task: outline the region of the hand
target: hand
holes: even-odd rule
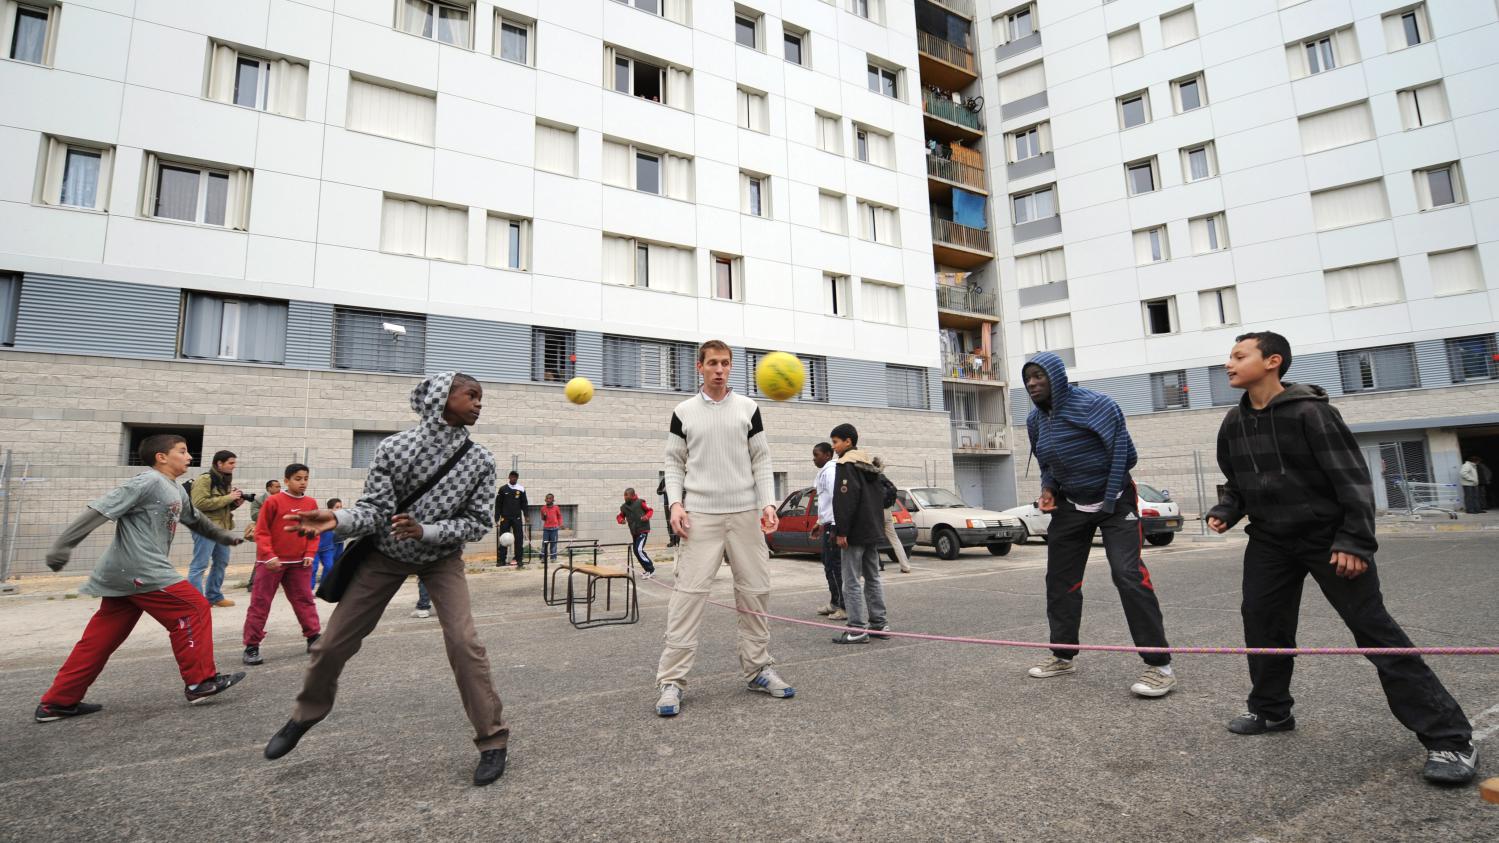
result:
[[[1353,580],[1367,571],[1368,565],[1364,560],[1352,554],[1344,552],[1333,552],[1330,562],[1335,568],[1335,572],[1337,576]]]
[[[235,536],[231,538],[225,543],[229,546],[238,546],[244,543],[245,539],[239,536]]]
[[[60,571],[68,562],[70,558],[70,551],[61,551],[54,553],[49,553],[46,557],[46,563],[48,568],[54,572]]]
[[[424,527],[408,514],[398,514],[392,518],[392,525],[391,534],[397,540],[419,540],[424,534]]]
[[[285,531],[298,533],[304,537],[310,538],[335,528],[337,523],[333,510],[323,509],[300,511],[283,516],[283,521],[288,523],[283,527]]]
[[[1049,513],[1054,511],[1056,507],[1055,493],[1050,489],[1043,488],[1040,496],[1037,502],[1037,506],[1040,511]]]
[[[824,525],[819,523],[813,526],[809,533],[809,538],[815,540],[820,539],[824,531]]]
[[[302,562],[302,567],[307,568],[311,567],[313,560],[312,558],[304,558]]]
[[[235,503],[239,503],[243,498],[243,492],[237,488],[230,491],[229,498]]]
[[[1228,524],[1215,516],[1208,516],[1206,520],[1208,527],[1216,533],[1222,534],[1226,532],[1229,528]]]
[[[673,531],[682,539],[688,539],[691,528],[691,519],[682,503],[678,502],[671,505],[669,522]]]
[[[274,571],[280,570],[282,563],[278,558],[273,558],[266,561],[265,566],[267,570]]]
[[[837,536],[835,540],[838,547],[841,548],[848,548],[848,540],[846,536]]]
[[[770,534],[776,532],[779,526],[779,519],[774,505],[766,505],[762,511],[761,524],[762,533]]]

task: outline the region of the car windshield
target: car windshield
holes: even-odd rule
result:
[[[911,493],[918,505],[924,508],[956,508],[961,507],[965,508],[969,505],[957,495],[945,489],[934,488],[912,489]]]
[[[1152,503],[1163,503],[1169,500],[1163,493],[1151,486],[1141,483],[1137,483],[1138,494],[1140,499]]]

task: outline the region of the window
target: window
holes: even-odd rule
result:
[[[1161,16],[1160,21],[1163,46],[1168,48],[1198,38],[1197,24],[1195,18],[1194,7],[1190,5]]]
[[[1141,266],[1170,259],[1169,242],[1166,226],[1158,226],[1135,231],[1133,235],[1137,264]]]
[[[1239,324],[1240,320],[1236,291],[1235,287],[1228,287],[1199,292],[1201,324],[1204,328],[1214,328]]]
[[[570,330],[532,327],[532,381],[564,384],[575,376],[576,355],[575,350],[575,332]]]
[[[1428,210],[1448,205],[1465,203],[1466,197],[1462,185],[1458,164],[1456,162],[1414,172],[1418,205],[1421,210]]]
[[[1016,257],[1016,272],[1018,286],[1022,288],[1040,286],[1066,280],[1067,276],[1063,249],[1057,248],[1031,254]]]
[[[826,232],[842,235],[847,235],[846,200],[843,195],[823,191],[819,191],[820,229]]]
[[[1158,411],[1189,408],[1189,389],[1185,370],[1176,370],[1167,372],[1153,373],[1150,376],[1153,410]]]
[[[852,305],[850,287],[850,280],[848,276],[823,273],[824,309],[826,314],[839,317],[847,317],[851,315]]]
[[[1144,316],[1147,336],[1173,334],[1179,330],[1176,307],[1176,302],[1174,297],[1158,299],[1141,302]]]
[[[1183,113],[1202,107],[1207,101],[1202,74],[1199,74],[1185,79],[1174,81],[1172,85],[1174,102],[1177,113]]]
[[[713,297],[721,300],[736,301],[742,299],[743,291],[743,280],[742,276],[743,260],[739,257],[715,253],[710,253],[713,283]]]
[[[1133,26],[1126,29],[1111,33],[1108,37],[1111,64],[1116,65],[1137,59],[1143,56],[1143,47],[1139,27]]]
[[[14,346],[21,283],[19,276],[12,274],[0,274],[0,346]]]
[[[867,66],[869,90],[894,99],[899,99],[899,71],[870,62]]]
[[[1343,391],[1351,393],[1392,389],[1415,388],[1419,383],[1413,344],[1338,352]]]
[[[816,142],[818,149],[838,155],[842,155],[842,143],[841,120],[839,116],[818,111],[814,113],[817,135]]]
[[[1346,268],[1325,270],[1324,275],[1329,310],[1338,310],[1398,303],[1404,299],[1401,275],[1396,261],[1385,261]]]
[[[1478,380],[1488,380],[1499,379],[1499,345],[1494,334],[1481,335],[1449,339],[1445,341],[1452,381],[1456,383]]]
[[[803,66],[810,66],[809,44],[810,34],[805,30],[786,24],[783,20],[783,56],[786,61]]]
[[[495,21],[493,54],[501,59],[524,65],[534,65],[534,43],[535,21],[518,17],[508,12],[496,11]]]
[[[1374,139],[1375,135],[1371,111],[1367,101],[1362,101],[1314,114],[1300,117],[1298,123],[1302,140],[1303,151],[1308,154]]]
[[[613,141],[605,139],[603,146],[604,157],[603,178],[606,184],[689,201],[692,197],[692,159],[638,147],[623,141]]]
[[[334,368],[422,375],[425,371],[425,348],[426,328],[425,317],[421,315],[339,307],[334,307]]]
[[[125,452],[123,464],[133,466],[144,465],[139,456],[139,448],[146,438],[159,434],[175,434],[184,437],[189,453],[193,456],[189,466],[200,466],[203,455],[203,427],[199,425],[171,425],[167,426],[126,424],[123,427]]]
[[[999,76],[1000,99],[1002,104],[1011,103],[1046,92],[1046,78],[1043,62],[1037,62]]]
[[[346,128],[353,131],[358,131],[429,146],[435,144],[436,99],[434,94],[408,91],[352,76],[349,81]]]
[[[492,214],[487,217],[486,228],[486,265],[491,267],[529,271],[530,231],[530,221],[522,218],[509,218]]]
[[[848,11],[858,16],[878,23],[883,19],[882,8],[883,0],[846,0]]]
[[[613,388],[665,390],[677,392],[692,392],[698,387],[698,377],[695,370],[696,348],[693,344],[651,340],[617,336],[604,336],[603,341],[603,386]]]
[[[1359,55],[1353,27],[1346,27],[1336,31],[1319,35],[1303,41],[1287,45],[1287,59],[1293,78],[1299,78],[1324,72],[1359,61]]]
[[[368,469],[373,463],[376,452],[380,444],[387,438],[397,431],[366,431],[352,430],[351,468],[358,469]]]
[[[457,208],[388,195],[383,199],[380,250],[387,253],[409,255],[456,262],[465,262],[467,257],[468,212],[466,208]]]
[[[1397,97],[1403,124],[1405,129],[1412,129],[1447,121],[1451,117],[1442,81],[1432,83],[1399,91]]]
[[[1205,144],[1184,148],[1180,151],[1184,181],[1193,182],[1218,176],[1216,157],[1214,144],[1210,141]]]
[[[803,387],[798,396],[798,400],[824,402],[828,400],[827,379],[827,364],[825,358],[802,355],[797,356],[804,367],[805,375]],[[762,358],[770,352],[758,350],[749,350],[747,354],[747,367],[749,372],[754,372]],[[750,395],[754,397],[766,397],[760,390],[755,377],[750,377]]]
[[[762,40],[760,36],[760,25],[763,20],[763,16],[749,10],[739,9],[735,15],[735,39],[737,44],[758,50]]]
[[[1126,164],[1127,185],[1130,195],[1139,195],[1157,190],[1156,158]]]
[[[854,123],[854,130],[856,159],[892,170],[895,166],[893,137],[887,133],[860,124]]]
[[[471,46],[470,21],[471,3],[451,3],[438,0],[404,0],[398,10],[398,28],[405,32],[466,49]]]
[[[1043,351],[1071,348],[1074,344],[1070,314],[1047,318],[1021,321],[1022,350],[1024,354],[1029,355]]]
[[[1231,386],[1226,368],[1222,366],[1208,367],[1212,406],[1225,406],[1239,403],[1243,391]]]
[[[1193,253],[1200,255],[1229,248],[1225,214],[1221,213],[1190,219],[1189,224]]]
[[[860,237],[866,240],[889,245],[900,246],[898,215],[896,209],[858,199],[857,206],[860,225]]]
[[[1150,111],[1147,91],[1141,91],[1126,95],[1118,100],[1119,115],[1122,128],[1130,128],[1150,122]]]
[[[861,318],[866,321],[894,325],[905,325],[905,310],[903,287],[865,279],[861,284]]]
[[[143,204],[143,216],[243,230],[247,228],[249,213],[251,173],[245,170],[233,169],[217,169],[159,159],[154,153],[146,153],[147,189]]]
[[[613,0],[622,5],[631,6],[641,11],[666,18],[685,25],[690,23],[690,9],[691,3],[686,0]]]
[[[1432,39],[1424,4],[1417,5],[1385,14],[1382,20],[1388,51],[1393,52],[1421,44]]]
[[[299,119],[305,116],[308,81],[308,65],[290,60],[255,54],[230,45],[215,42],[212,46],[207,93],[208,99],[252,109],[271,112]]]
[[[749,90],[744,88],[738,88],[737,93],[738,104],[737,111],[737,119],[739,127],[760,132],[768,132],[768,98],[766,94]]]
[[[107,210],[112,167],[113,151],[112,147],[95,147],[68,143],[49,136],[46,141],[46,165],[39,198],[42,203],[102,211]]]
[[[769,187],[769,177],[762,175],[741,171],[740,175],[741,191],[741,212],[753,216],[765,218],[771,218]]]
[[[1034,191],[1012,196],[1014,223],[1016,225],[1056,216],[1055,192],[1054,187],[1049,185]]]
[[[891,365],[886,365],[887,402],[890,407],[917,409],[928,409],[927,372],[922,368]]]
[[[603,239],[603,265],[602,280],[606,283],[692,295],[696,293],[696,271],[695,250],[623,237],[605,235]]]
[[[17,61],[50,66],[53,61],[60,8],[57,4],[35,5],[10,0],[0,5],[3,16],[4,30],[0,32],[0,43],[4,44],[4,55]]]
[[[1451,295],[1482,291],[1485,285],[1481,264],[1475,246],[1460,249],[1428,254],[1428,260],[1434,295],[1439,296]]]
[[[1308,74],[1316,74],[1336,67],[1331,41],[1330,37],[1325,37],[1305,44]]]
[[[577,176],[577,128],[560,126],[537,122],[535,133],[535,165],[536,169],[573,177]]]
[[[612,46],[606,45],[604,49],[604,85],[615,91],[688,111],[691,107],[690,71],[623,53]]]
[[[211,359],[280,364],[284,363],[288,306],[286,302],[246,298],[228,297],[189,291],[185,296],[180,354],[185,358]]]
[[[1007,135],[1007,149],[1011,163],[1027,160],[1052,151],[1049,122],[1045,122],[1012,132]]]
[[[1020,40],[1028,37],[1037,31],[1035,2],[994,18],[994,30],[997,44],[1005,44]]]
[[[1312,193],[1311,198],[1316,230],[1323,231],[1390,218],[1383,180],[1377,179],[1367,182],[1342,186]]]

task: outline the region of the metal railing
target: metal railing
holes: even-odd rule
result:
[[[930,176],[981,190],[986,190],[983,170],[978,167],[928,153],[927,158],[927,171]]]
[[[991,359],[972,353],[943,352],[944,377],[971,381],[999,383],[1002,377],[995,370]]]
[[[992,316],[997,314],[995,294],[987,292],[979,292],[969,285],[955,286],[939,284],[936,288],[939,309],[943,309]]]
[[[955,451],[974,452],[985,452],[1009,450],[1009,445],[1006,425],[1002,424],[981,422],[953,421],[951,424],[952,446]]]
[[[932,217],[932,235],[934,240],[940,243],[992,254],[991,236],[989,231],[961,225],[949,220]]]
[[[975,56],[972,52],[952,42],[929,33],[918,30],[918,48],[920,52],[953,66],[960,68],[977,76]]]
[[[977,131],[982,131],[982,126],[978,115],[952,100],[949,96],[940,95],[928,89],[922,88],[923,111],[934,117]]]

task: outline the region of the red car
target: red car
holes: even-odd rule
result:
[[[779,525],[776,532],[766,535],[766,541],[772,553],[803,553],[821,556],[821,539],[812,539],[809,534],[817,522],[816,492],[814,487],[807,487],[790,493],[778,508]],[[917,529],[908,511],[901,502],[897,501],[892,511],[896,532],[909,558],[916,543]],[[887,541],[881,541],[880,548],[894,561],[894,555]]]

